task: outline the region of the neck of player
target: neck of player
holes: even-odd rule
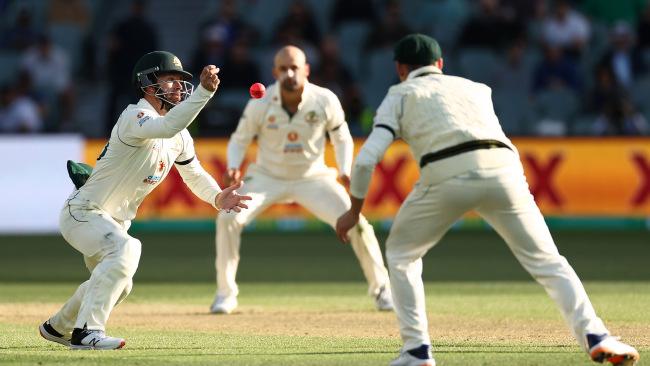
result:
[[[293,91],[289,91],[282,89],[281,92],[281,96],[282,104],[283,108],[290,112],[291,114],[295,114],[302,99],[302,95],[304,88]]]

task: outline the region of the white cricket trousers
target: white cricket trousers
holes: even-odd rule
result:
[[[216,249],[217,294],[223,296],[235,296],[239,293],[235,279],[240,257],[239,255],[242,229],[258,215],[274,203],[296,202],[323,221],[334,227],[339,216],[348,210],[350,206],[349,197],[344,187],[336,181],[336,172],[328,170],[318,175],[307,178],[292,180],[284,180],[271,177],[257,170],[254,164],[248,168],[245,184],[239,192],[253,197],[247,204],[249,208],[238,213],[221,211],[217,216]],[[349,231],[352,248],[358,259],[369,286],[368,292],[370,296],[376,296],[383,286],[388,285],[388,274],[384,264],[380,248],[372,226],[362,216],[359,224]]]
[[[132,290],[132,278],[137,268],[141,252],[141,245],[140,241],[128,235],[127,230],[130,222],[123,223],[115,220],[91,202],[73,198],[65,205],[60,215],[60,227],[62,235],[69,244],[83,254],[85,263],[91,274],[90,279],[81,284],[74,294],[50,320],[51,325],[66,337],[70,337],[73,328],[83,328],[99,330],[105,330],[105,326],[113,307],[121,302]]]
[[[520,161],[514,157],[510,164],[500,168],[472,171],[430,186],[418,182],[399,210],[387,240],[386,252],[395,307],[405,350],[418,347],[422,344],[431,344],[425,307],[425,296],[422,278],[422,258],[442,237],[454,222],[467,212],[474,210],[493,227],[504,240],[520,263],[544,288],[557,305],[581,346],[587,348],[585,334],[590,333],[608,333],[601,319],[597,316],[577,275],[564,257],[559,254],[546,224],[530,192]]]

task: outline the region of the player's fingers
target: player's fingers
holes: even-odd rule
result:
[[[238,206],[234,206],[233,208],[232,206],[232,210],[236,212],[241,212],[241,210]]]
[[[245,195],[247,196],[239,196],[241,201],[248,200],[252,200],[252,198],[253,197],[249,196]]]

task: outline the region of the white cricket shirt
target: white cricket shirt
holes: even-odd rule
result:
[[[394,139],[401,138],[408,144],[414,157],[418,163],[423,155],[434,152],[469,141],[488,139],[498,140],[510,146],[512,149],[475,150],[431,163],[421,170],[420,180],[431,184],[447,179],[472,169],[496,167],[510,163],[517,156],[515,148],[503,132],[493,108],[491,97],[491,90],[487,85],[459,77],[444,75],[436,66],[425,66],[412,71],[404,81],[391,87],[378,109],[374,121],[374,129],[356,158],[352,175],[351,192],[354,197],[365,197],[374,166],[380,161],[389,145]]]
[[[109,141],[98,158],[95,168],[85,185],[80,188],[78,193],[74,192],[70,204],[83,204],[88,200],[108,213],[114,218],[121,221],[132,220],[144,198],[166,177],[172,166],[176,165],[184,181],[198,197],[214,206],[214,199],[221,190],[216,182],[200,165],[195,157],[193,141],[186,128],[195,118],[214,93],[200,86],[189,98],[173,108],[164,116],[160,116],[147,100],[141,99],[137,104],[128,106],[122,113],[112,131]]]
[[[280,179],[296,179],[320,173],[328,169],[324,161],[324,152],[327,132],[335,149],[336,159],[339,170],[342,174],[350,175],[353,149],[353,143],[340,102],[334,93],[329,90],[310,83],[305,84],[301,102],[296,113],[292,116],[282,107],[280,87],[277,82],[267,89],[267,94],[262,99],[251,99],[245,109],[235,132],[231,136],[228,147],[228,168],[239,168],[243,160],[246,149],[254,137],[257,137],[258,150],[256,164],[265,173]]]

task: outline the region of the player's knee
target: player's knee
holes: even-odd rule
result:
[[[123,243],[120,249],[117,253],[117,260],[114,268],[121,276],[129,278],[133,277],[137,269],[141,253],[142,244],[138,239],[130,238],[125,242]]]

